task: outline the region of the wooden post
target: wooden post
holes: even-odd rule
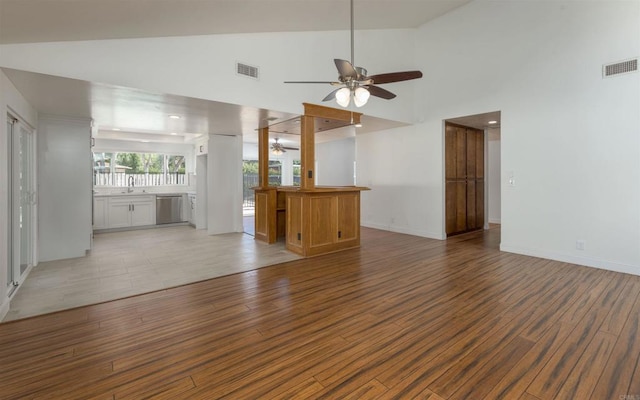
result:
[[[266,127],[260,128],[258,134],[258,163],[259,187],[266,188],[269,184],[269,129],[267,125]]]
[[[301,117],[301,142],[300,147],[301,169],[301,173],[300,188],[303,190],[315,189],[315,140],[314,117],[305,115]]]

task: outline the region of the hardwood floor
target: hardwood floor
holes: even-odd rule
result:
[[[51,399],[216,399],[335,399],[342,398],[365,399],[627,399],[640,397],[640,277],[498,252],[499,228],[438,241],[363,228],[362,248],[310,259],[304,259],[111,302],[0,324],[0,399],[46,398]]]

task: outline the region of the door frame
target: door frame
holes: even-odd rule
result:
[[[38,257],[37,248],[37,208],[37,138],[35,134],[35,129],[10,110],[7,110],[7,122],[11,124],[11,130],[7,132],[8,146],[8,158],[7,162],[8,172],[8,233],[7,237],[8,243],[7,267],[12,273],[11,283],[7,281],[8,297],[12,299],[18,288],[24,281],[33,267],[37,264]],[[18,155],[21,151],[21,129],[31,136],[28,145],[30,154],[28,168],[30,187],[26,194],[21,193],[20,184],[21,159]],[[20,212],[21,202],[27,202],[30,215],[28,261],[23,271],[21,267],[22,245],[22,237],[19,223],[21,216]]]
[[[488,127],[476,128],[457,121],[466,117],[457,117],[455,118],[443,119],[441,125],[442,155],[442,171],[441,176],[442,188],[441,192],[442,198],[441,238],[444,240],[448,239],[447,232],[446,188],[446,130],[447,124],[451,124],[470,128],[480,130],[483,132],[484,172],[484,216],[485,214],[482,230],[488,230],[489,228],[488,216],[489,198],[488,200],[489,190],[488,161]],[[471,115],[467,117],[473,117]]]

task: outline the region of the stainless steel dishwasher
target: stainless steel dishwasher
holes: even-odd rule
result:
[[[182,214],[182,195],[165,195],[161,196],[156,196],[156,225],[164,224],[182,222],[181,214]]]

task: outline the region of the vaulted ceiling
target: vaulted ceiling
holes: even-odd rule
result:
[[[343,30],[349,28],[349,0],[1,0],[0,5],[0,44],[17,43],[178,36],[239,33]],[[355,29],[380,29],[415,28],[472,0],[354,0]]]
[[[0,44],[199,35],[209,34],[341,30],[349,29],[349,0],[0,0]],[[31,104],[42,113],[92,118],[107,137],[120,138],[126,137],[145,141],[151,138],[166,142],[188,142],[199,134],[241,132],[247,141],[255,140],[251,132],[266,118],[288,119],[293,115],[271,110],[258,109],[166,94],[145,92],[138,89],[76,80],[4,68],[5,73]],[[465,4],[471,0],[354,0],[355,29],[414,28]],[[359,133],[391,128],[405,124],[376,118],[367,118],[365,109],[365,127]],[[181,121],[167,121],[168,114],[180,114]],[[66,101],[59,101],[64,92]]]

